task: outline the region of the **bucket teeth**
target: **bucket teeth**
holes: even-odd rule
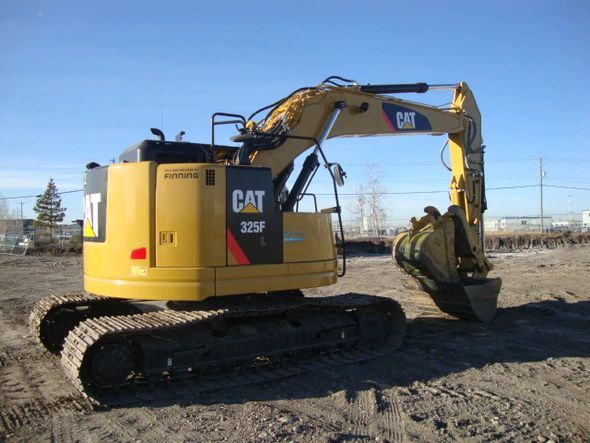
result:
[[[498,294],[501,287],[501,279],[497,278],[487,279],[466,279],[457,284],[440,286],[433,290],[432,284],[422,285],[420,277],[414,277],[402,279],[403,285],[410,293],[421,309],[422,313],[428,315],[435,314],[437,310],[456,317],[469,320],[478,320],[484,322],[490,322],[496,314]]]

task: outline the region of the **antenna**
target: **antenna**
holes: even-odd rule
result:
[[[543,157],[539,158],[540,174],[540,217],[541,233],[544,233],[544,220],[543,199],[543,179],[545,175],[545,171],[543,167]]]

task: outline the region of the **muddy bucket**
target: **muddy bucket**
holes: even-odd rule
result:
[[[497,302],[502,283],[500,278],[466,278],[456,283],[436,283],[431,279],[422,279],[414,277],[402,278],[403,286],[408,289],[423,312],[429,314],[434,313],[433,308],[458,318],[488,322],[494,318],[497,308]],[[423,285],[420,280],[426,280]]]
[[[457,317],[488,322],[495,316],[498,297],[501,286],[501,278],[487,278],[487,272],[493,268],[481,250],[473,226],[468,225],[460,208],[451,206],[445,216],[432,216],[434,208],[424,208],[428,215],[419,221],[412,221],[416,226],[415,231],[399,234],[393,242],[393,256],[400,268],[412,277],[410,285],[404,284],[414,295],[418,305],[427,306],[431,312],[434,305],[424,296],[425,292],[439,310]]]

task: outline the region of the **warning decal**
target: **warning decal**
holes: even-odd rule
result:
[[[84,218],[83,233],[84,241],[97,242],[105,242],[106,224],[107,181],[108,173],[108,166],[104,167],[98,167],[87,171],[85,175],[84,198]]]

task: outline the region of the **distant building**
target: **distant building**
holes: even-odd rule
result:
[[[0,235],[5,236],[30,236],[35,230],[34,223],[34,219],[4,219],[0,221]]]
[[[580,231],[582,226],[580,220],[560,220],[552,222],[551,226],[553,231],[561,232],[562,231]]]
[[[582,211],[582,227],[588,229],[590,229],[590,210],[586,210]]]
[[[484,220],[484,229],[487,231],[492,232],[499,231],[500,219],[498,218],[491,218],[485,217]]]
[[[82,227],[77,223],[71,223],[73,224],[62,225],[62,226],[58,228],[61,236],[62,235],[68,237],[79,235],[80,235],[82,231]]]
[[[31,238],[35,233],[37,229],[34,224],[35,220],[33,219],[2,219],[0,222],[0,236],[17,237],[23,236]],[[74,223],[55,226],[55,233],[59,236],[67,238],[80,235],[82,229],[80,223]]]
[[[484,217],[484,227],[486,231],[492,232],[497,231],[497,232],[508,231],[512,232],[533,231],[541,231],[541,218],[537,216],[513,216],[511,217],[503,217],[499,218],[489,217]],[[548,231],[552,224],[552,217],[543,217],[543,228]]]

